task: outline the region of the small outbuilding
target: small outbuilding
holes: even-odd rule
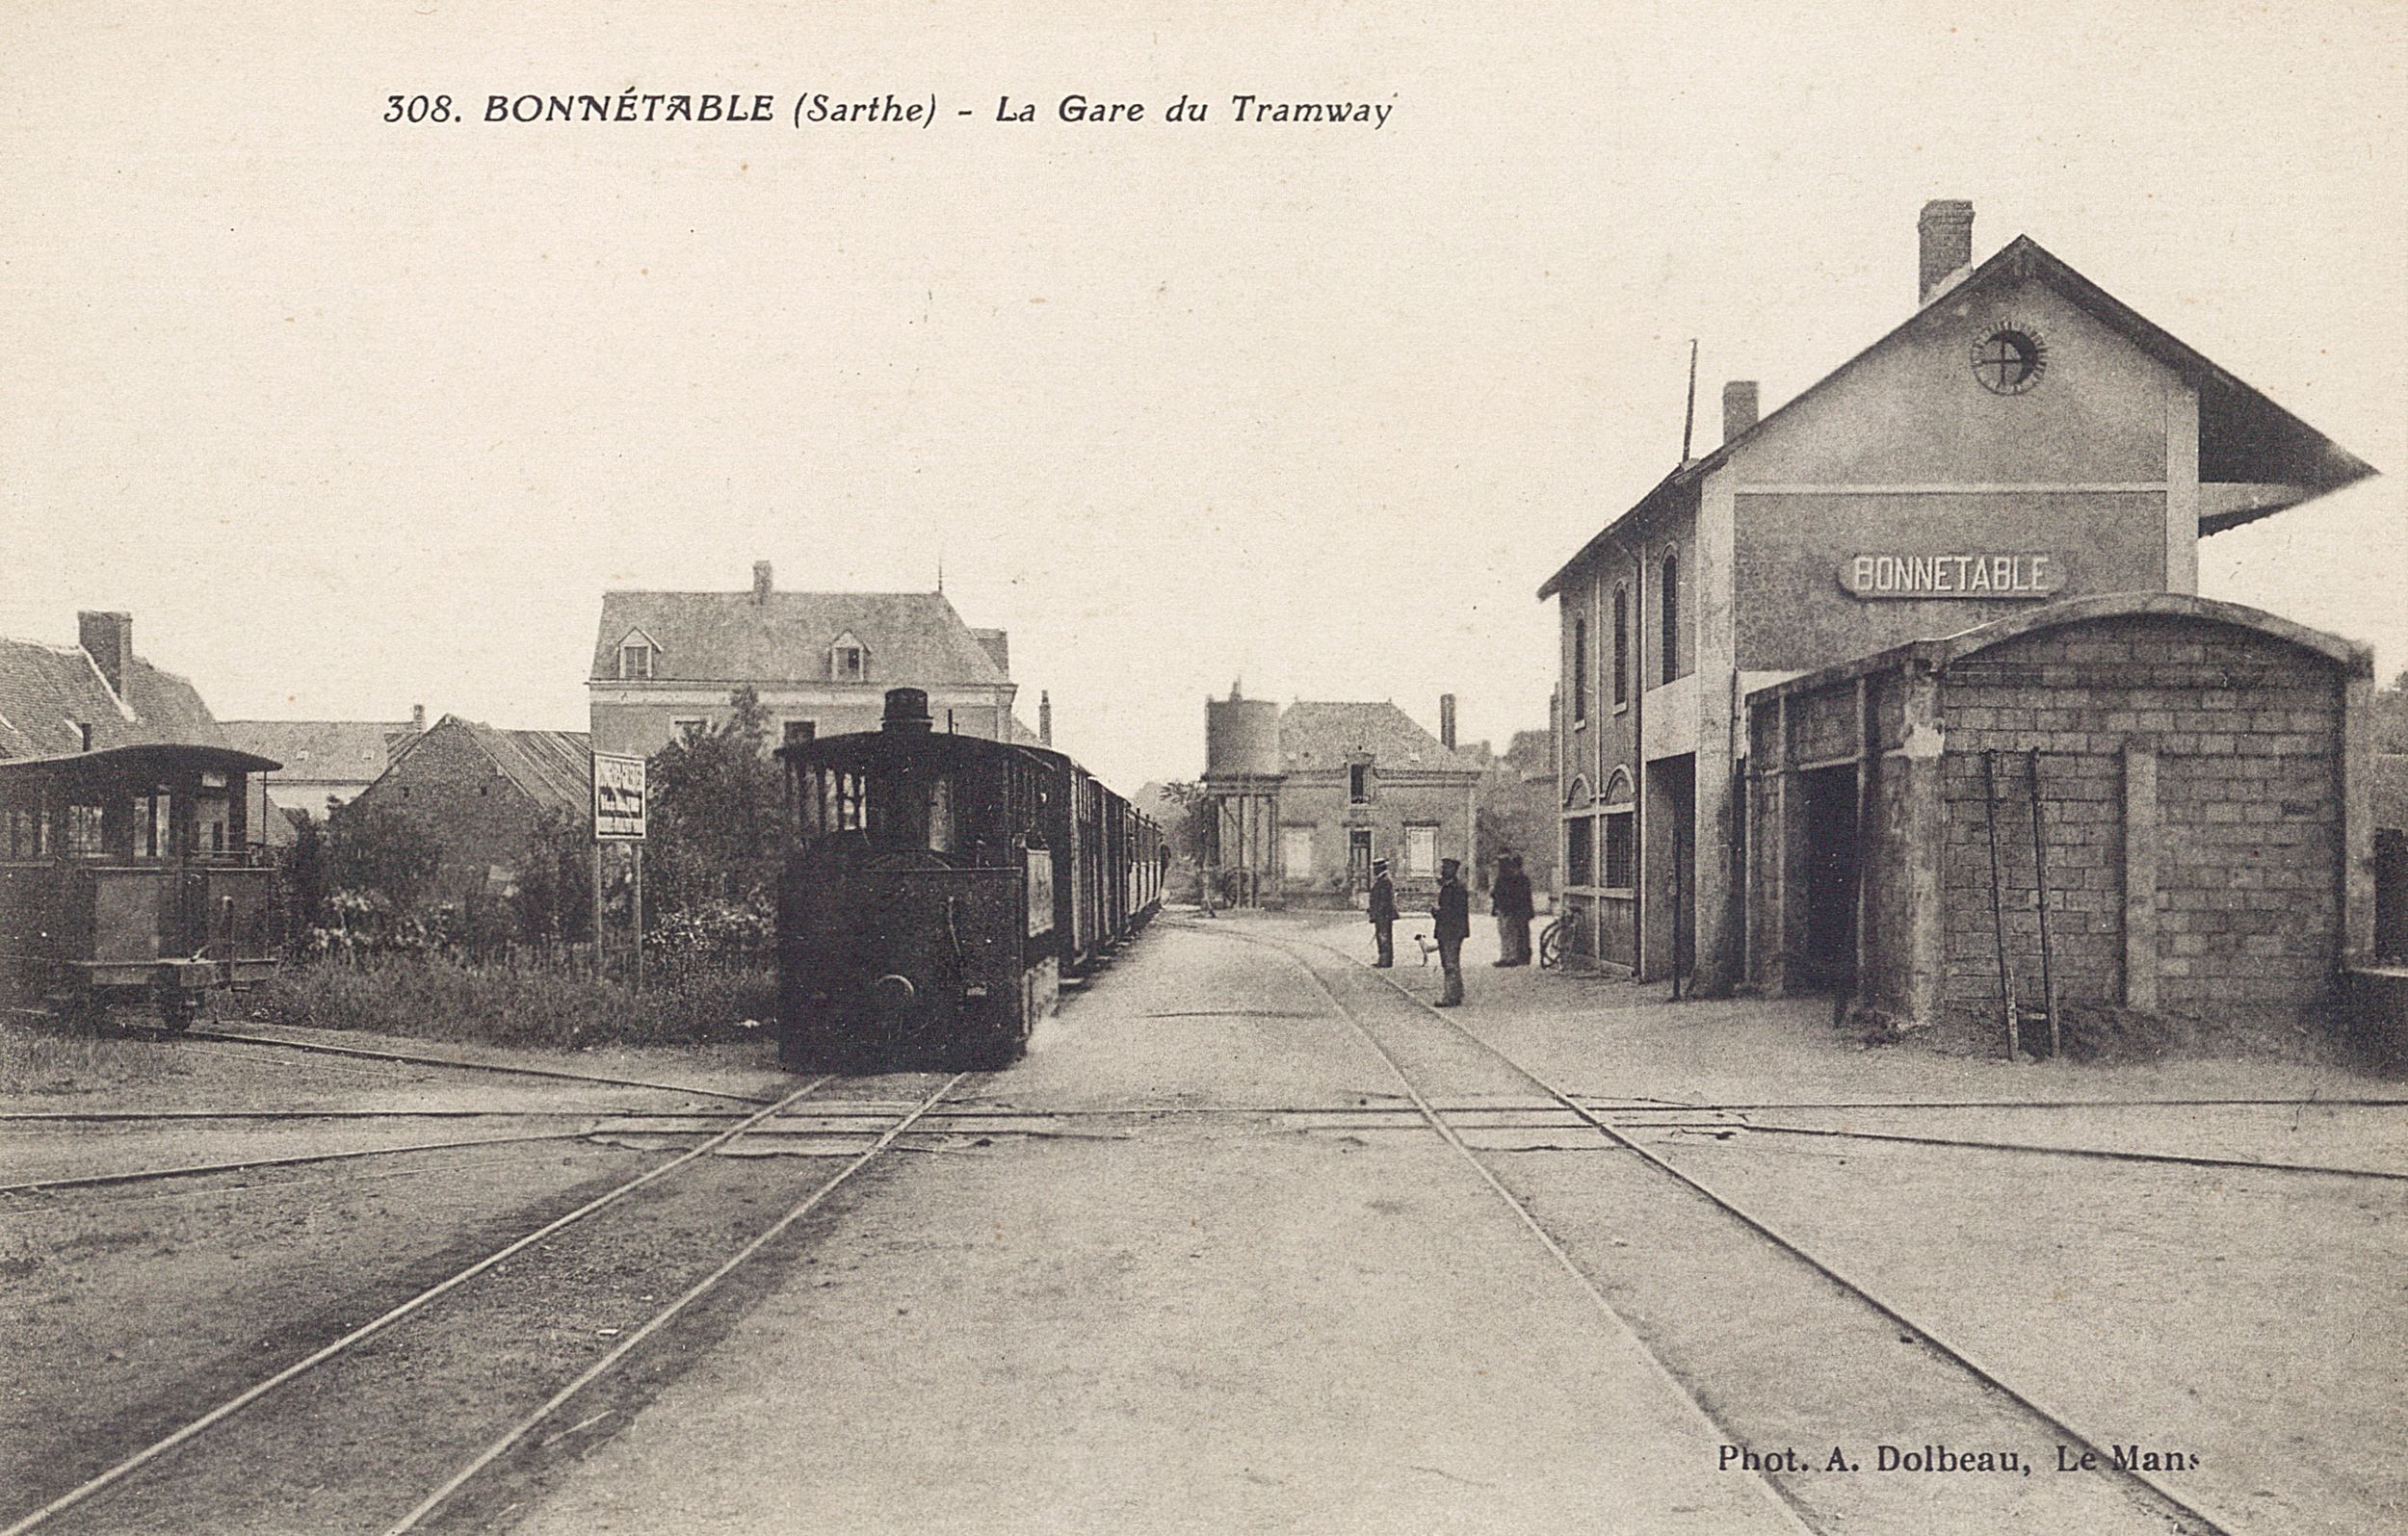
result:
[[[1829,990],[1907,1023],[2032,1021],[2087,1005],[2280,1019],[2334,996],[2343,968],[2372,944],[2371,828],[2365,737],[2373,668],[2367,649],[2256,610],[2183,594],[2132,592],[2028,610],[1944,638],[1915,641],[1765,687],[1747,696],[1747,936],[1748,978],[1773,992]]]

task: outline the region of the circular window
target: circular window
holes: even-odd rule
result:
[[[2047,347],[2036,331],[2028,325],[2010,323],[1999,325],[1974,347],[1971,360],[1975,376],[1984,387],[2002,396],[2025,393],[2037,385],[2047,365]]]

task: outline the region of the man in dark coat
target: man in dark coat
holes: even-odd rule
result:
[[[1494,964],[1502,968],[1528,964],[1531,957],[1530,927],[1534,912],[1531,885],[1518,854],[1507,853],[1499,857],[1497,877],[1492,890],[1492,908],[1497,920],[1500,942],[1500,957]]]
[[[1436,1005],[1446,1007],[1457,1006],[1464,1001],[1460,955],[1469,932],[1469,897],[1459,878],[1460,861],[1447,858],[1441,862],[1440,878],[1433,913],[1435,920],[1434,938],[1439,950],[1444,977],[1442,997]]]
[[[1377,957],[1374,963],[1376,968],[1390,968],[1394,963],[1393,927],[1399,917],[1394,889],[1386,860],[1375,860],[1372,866],[1374,876],[1369,895],[1369,919],[1374,929]]]

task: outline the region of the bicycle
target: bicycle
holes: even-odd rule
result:
[[[1558,915],[1542,930],[1535,945],[1537,966],[1542,970],[1558,968],[1561,964],[1563,944],[1566,934],[1567,918]]]

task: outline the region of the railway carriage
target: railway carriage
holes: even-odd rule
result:
[[[922,690],[890,690],[880,731],[829,737],[782,748],[797,838],[781,879],[778,907],[780,1050],[787,1064],[861,1070],[941,1065],[1001,1066],[1017,1057],[1035,1023],[1055,1008],[1062,985],[1094,968],[1154,913],[1160,877],[1136,866],[1160,841],[1152,823],[1061,753],[934,731]]]
[[[249,837],[248,793],[250,778],[281,766],[269,759],[213,745],[138,744],[63,756],[0,762],[0,1001],[90,1015],[122,1004],[152,1007],[167,1029],[181,1029],[220,989],[246,987],[276,965],[270,870]]]

